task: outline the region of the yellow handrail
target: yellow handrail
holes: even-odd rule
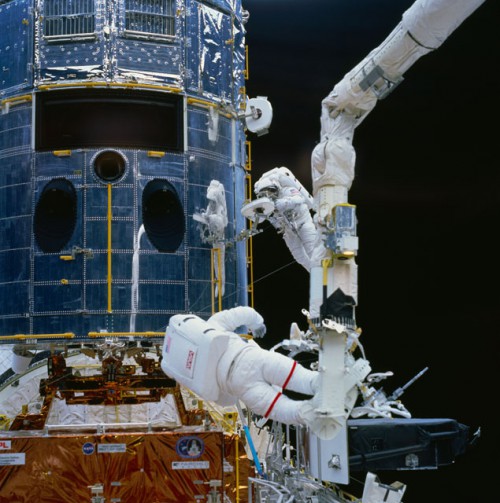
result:
[[[174,93],[178,93],[183,92],[181,88],[173,86],[168,86],[140,83],[127,83],[96,81],[92,82],[72,82],[53,84],[45,84],[38,87],[39,90],[44,91],[52,89],[74,87],[100,87],[123,88],[137,88],[152,89],[164,91],[168,91]]]
[[[251,307],[254,307],[254,286],[253,263],[253,238],[251,232],[246,243],[246,254],[247,266],[249,270],[249,283],[247,289],[249,296],[249,303]],[[245,196],[247,201],[251,201],[252,197],[252,178],[251,174],[252,168],[252,150],[250,141],[246,141],[245,144],[247,153],[245,166],[246,174],[245,178],[246,182],[246,192]],[[248,229],[251,231],[254,223],[248,219]]]
[[[245,45],[245,68],[243,72],[243,73],[245,80],[248,80],[249,78],[249,52],[248,45]]]
[[[216,108],[218,105],[215,103],[211,102],[207,100],[201,100],[203,99],[189,97],[188,99],[187,97],[187,102],[188,104],[199,105]]]
[[[108,246],[107,249],[107,286],[108,300],[107,309],[108,313],[112,313],[112,229],[111,231],[112,223],[112,184],[107,184],[108,198],[107,225]]]
[[[211,249],[211,290],[212,310],[212,314],[216,313],[215,308],[215,289],[217,288],[218,311],[222,311],[222,293],[221,256],[221,249],[216,247]],[[215,272],[215,262],[217,265],[218,277],[216,277]]]
[[[72,152],[71,150],[67,149],[65,150],[55,150],[52,152],[54,156],[59,157],[66,157],[71,156]]]
[[[89,332],[88,335],[90,338],[113,337],[133,336],[138,337],[163,337],[165,332],[157,332],[147,331],[145,332]]]
[[[25,94],[27,95],[16,96],[4,99],[0,101],[0,107],[4,107],[6,105],[10,106],[32,101],[32,95],[30,94]]]
[[[239,435],[235,440],[235,477],[236,499],[236,503],[240,503],[240,486],[239,488],[240,483],[239,478],[240,480],[239,465]]]
[[[236,115],[221,111],[221,107],[219,104],[205,100],[201,100],[203,99],[189,97],[188,99],[187,97],[187,104],[192,105],[196,105],[200,106],[204,108],[215,108],[219,109],[219,113],[227,118],[231,118]]]
[[[68,332],[69,333],[47,334],[19,334],[8,336],[0,336],[0,340],[16,340],[37,339],[42,339],[63,338],[67,339],[76,337],[74,333]]]

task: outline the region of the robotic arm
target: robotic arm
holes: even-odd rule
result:
[[[355,327],[355,306],[357,302],[357,266],[355,262],[357,247],[355,207],[348,203],[348,193],[354,180],[356,155],[353,145],[353,138],[355,130],[373,109],[379,100],[384,98],[402,81],[404,73],[421,57],[438,48],[461,23],[482,4],[485,0],[417,0],[403,15],[401,21],[387,38],[342,79],[322,102],[320,142],[313,151],[311,159],[313,195],[318,235],[324,244],[324,250],[317,249],[311,262],[310,291],[310,309],[311,317],[317,325],[323,343],[319,352],[319,365],[324,369],[320,376],[319,395],[324,398],[322,405],[324,409],[339,417],[344,405],[343,397],[330,384],[345,381],[343,357],[346,349],[341,340],[342,336],[329,326],[330,318],[351,327]],[[338,309],[339,300],[349,306],[349,310]]]
[[[328,115],[335,117],[342,112],[357,117],[358,123],[373,109],[377,100],[386,97],[403,79],[403,75],[419,58],[440,47],[456,28],[482,4],[484,0],[418,0],[404,14],[400,23],[385,40],[343,78],[323,102],[323,107],[327,109]],[[328,126],[326,129],[323,134],[328,134]]]
[[[336,85],[322,103],[320,144],[316,148],[312,155],[313,173],[313,194],[317,204],[322,198],[321,191],[328,185],[337,186],[337,191],[332,191],[330,205],[347,202],[347,192],[353,180],[355,155],[351,144],[355,129],[375,106],[378,100],[385,98],[403,79],[403,75],[419,58],[440,47],[456,28],[482,4],[485,0],[417,0],[403,15],[400,23],[382,43],[372,51]],[[336,140],[338,144],[328,150],[326,143],[330,140]]]

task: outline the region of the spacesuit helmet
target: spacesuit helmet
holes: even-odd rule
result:
[[[280,187],[272,180],[267,180],[263,179],[265,180],[260,180],[256,182],[254,188],[257,198],[267,197],[273,199],[279,196]]]
[[[209,185],[207,189],[207,193],[206,195],[207,199],[212,201],[216,201],[220,200],[221,197],[224,197],[224,188],[223,184],[216,180],[212,180]]]

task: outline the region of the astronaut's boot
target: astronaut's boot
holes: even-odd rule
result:
[[[332,412],[327,410],[321,410],[316,407],[312,399],[304,402],[300,407],[299,414],[302,424],[306,425],[316,436],[322,440],[329,440],[335,437],[342,427],[342,425],[336,417],[334,417]]]

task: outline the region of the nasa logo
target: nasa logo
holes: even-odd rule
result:
[[[82,450],[85,455],[90,455],[94,453],[95,449],[94,443],[88,442],[82,446]]]
[[[11,449],[11,441],[3,440],[1,440],[0,443],[0,450],[6,450]]]
[[[194,352],[195,351],[189,350],[186,362],[186,369],[189,369],[189,371],[192,367],[193,362],[195,354]]]

